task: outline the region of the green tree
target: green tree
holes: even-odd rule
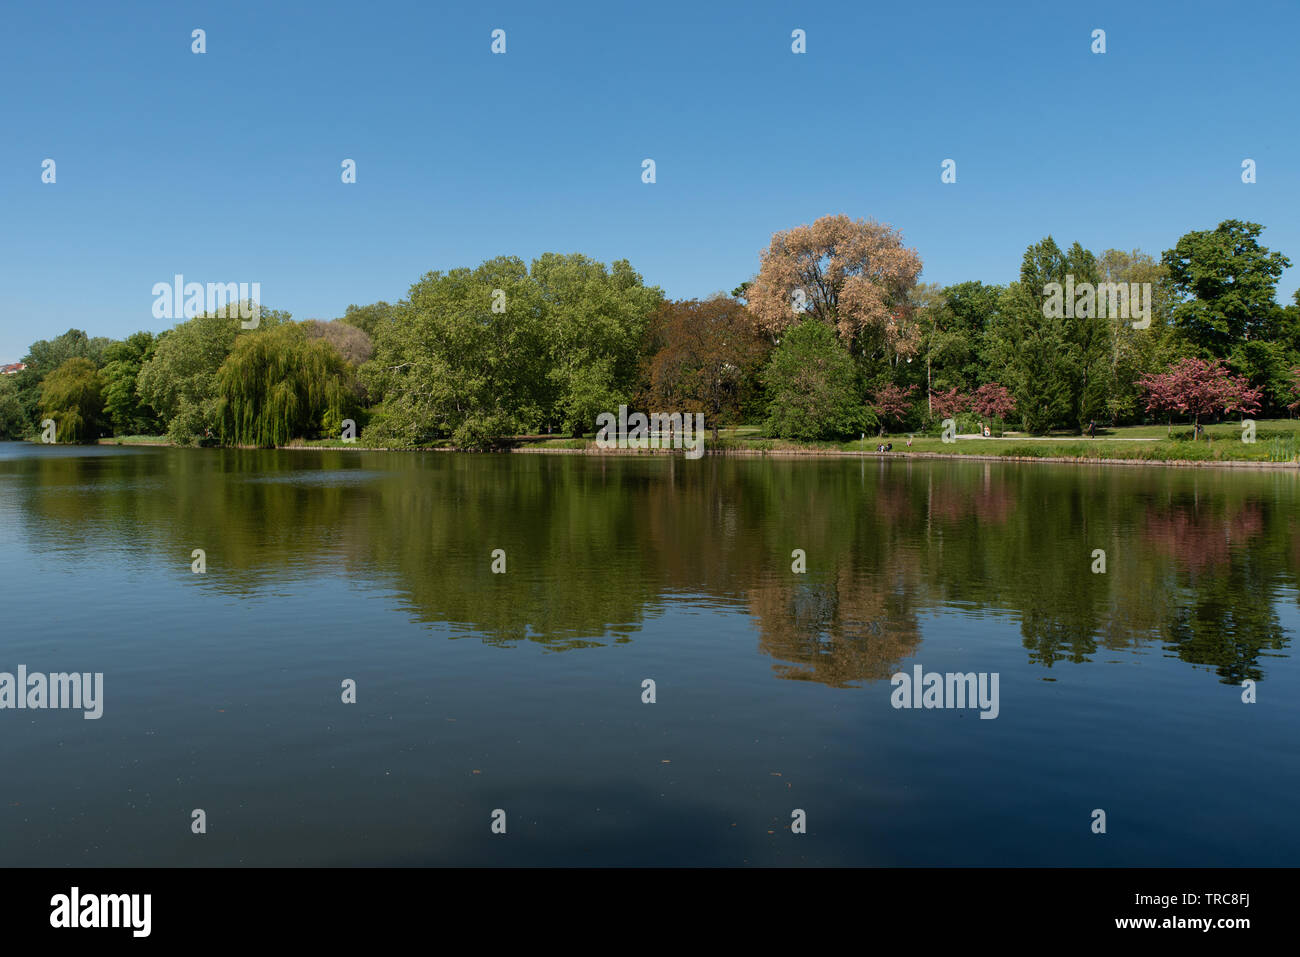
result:
[[[948,372],[960,365],[960,358],[968,348],[967,341],[957,333],[942,287],[934,283],[921,283],[909,290],[909,304],[908,313],[919,329],[919,348],[924,357],[923,393],[926,401],[925,415],[928,419],[932,415],[931,396],[936,387],[951,386],[957,376]],[[900,357],[896,356],[893,364],[897,370]],[[876,389],[883,388],[884,383],[879,383]],[[919,377],[922,370],[918,368],[916,375]]]
[[[40,340],[32,344],[23,360],[27,368],[14,376],[17,400],[22,407],[28,424],[28,431],[34,430],[39,420],[40,386],[45,377],[71,358],[84,358],[90,360],[97,368],[102,365],[104,352],[113,340],[101,337],[90,338],[83,330],[71,329],[52,340]]]
[[[969,393],[974,392],[979,385],[999,379],[989,361],[987,337],[988,330],[995,320],[1006,288],[977,281],[968,281],[944,287],[943,293],[949,318],[947,333],[950,338],[944,345],[944,371],[952,377],[951,385]]]
[[[1063,366],[1067,377],[1069,404],[1068,426],[1081,433],[1088,423],[1107,414],[1111,376],[1112,332],[1109,305],[1095,292],[1101,276],[1095,255],[1075,242],[1067,254],[1067,276],[1072,275],[1077,289],[1086,283],[1093,289],[1093,300],[1090,308],[1086,296],[1076,302],[1074,318],[1067,321],[1064,327],[1065,350]]]
[[[1111,351],[1108,366],[1109,381],[1106,417],[1113,425],[1142,418],[1142,390],[1138,381],[1144,374],[1160,372],[1183,355],[1170,322],[1174,296],[1166,267],[1153,257],[1139,250],[1123,251],[1109,248],[1097,259],[1099,282],[1123,284],[1131,289],[1136,282],[1140,291],[1149,285],[1151,292],[1150,324],[1144,328],[1135,328],[1134,323],[1140,317],[1109,316]]]
[[[30,420],[19,399],[18,391],[17,374],[0,376],[0,439],[21,439],[31,430]]]
[[[105,363],[102,372],[105,383],[105,408],[116,435],[154,434],[163,428],[157,414],[147,403],[141,400],[137,391],[137,381],[143,365],[153,356],[156,340],[151,332],[141,331],[109,346],[104,355]]]
[[[1104,416],[1109,392],[1110,331],[1107,319],[1102,317],[1095,294],[1090,301],[1081,291],[1093,289],[1100,275],[1095,257],[1076,242],[1066,253],[1049,237],[1028,248],[1023,259],[1019,281],[1007,288],[990,335],[990,352],[996,368],[1014,394],[1025,429],[1040,435],[1061,424],[1080,432],[1089,419]]]
[[[341,424],[350,390],[348,365],[335,348],[321,339],[310,339],[300,323],[285,323],[267,331],[239,337],[218,372],[219,397],[215,406],[223,442],[269,448],[286,444],[291,438],[316,436],[323,430],[333,430]]]
[[[76,357],[67,360],[45,378],[40,385],[40,413],[42,418],[53,419],[56,425],[56,437],[59,442],[78,443],[95,443],[108,423],[104,411],[104,382],[91,359]]]
[[[1169,271],[1169,278],[1178,301],[1173,310],[1173,322],[1183,337],[1206,357],[1226,358],[1238,342],[1265,338],[1278,307],[1274,297],[1277,281],[1291,262],[1284,254],[1270,251],[1256,241],[1264,226],[1236,220],[1225,220],[1213,230],[1189,232],[1180,238],[1173,249],[1164,252],[1162,261]]]
[[[1250,384],[1262,390],[1265,403],[1265,413],[1269,415],[1280,415],[1291,402],[1291,388],[1293,379],[1290,370],[1295,364],[1295,359],[1280,342],[1256,340],[1239,343],[1232,349],[1230,364],[1235,371],[1246,377]]]
[[[236,311],[226,317],[204,314],[183,322],[159,336],[152,357],[143,364],[137,378],[138,396],[156,411],[166,424],[168,439],[180,445],[192,444],[215,432],[220,427],[218,371],[233,349],[237,338],[266,332],[289,320],[288,313],[261,309],[257,329],[244,330]]]
[[[395,320],[400,314],[400,308],[385,301],[380,301],[370,305],[360,306],[352,304],[347,307],[345,315],[338,320],[362,330],[373,340],[382,326]]]
[[[875,427],[876,418],[859,398],[855,363],[846,346],[840,342],[833,327],[814,317],[787,328],[762,375],[769,402],[765,427],[767,434],[782,438],[806,441],[851,436]]]
[[[521,259],[501,256],[472,270],[461,268],[446,273],[430,272],[413,286],[395,321],[377,327],[374,358],[364,367],[363,376],[372,393],[382,398],[371,425],[370,438],[385,445],[416,446],[449,436],[461,448],[483,448],[496,444],[502,438],[536,426],[542,417],[547,387],[548,332],[544,324],[542,299]]]
[[[990,334],[991,351],[1007,385],[1013,393],[1024,429],[1042,435],[1068,416],[1070,408],[1069,385],[1064,367],[1065,339],[1064,319],[1045,316],[1044,306],[1045,288],[1048,283],[1063,280],[1068,268],[1064,254],[1049,236],[1043,241],[1029,247],[1023,258],[1019,281],[1011,284],[1003,295],[995,325]]]
[[[565,255],[546,253],[532,263],[529,277],[537,288],[545,323],[548,363],[546,392],[539,398],[547,418],[560,422],[565,430],[577,435],[594,426],[596,417],[628,401],[635,385],[641,346],[649,320],[664,298],[659,287],[648,287],[625,259],[608,266],[579,254]]]

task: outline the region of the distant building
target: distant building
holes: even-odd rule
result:
[[[26,368],[25,364],[21,362],[18,362],[0,366],[0,374],[8,375],[17,373],[22,371]]]

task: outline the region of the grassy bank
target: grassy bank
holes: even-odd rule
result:
[[[717,442],[706,432],[705,449],[709,454],[850,455],[875,456],[877,444],[892,443],[894,456],[991,458],[1013,460],[1091,461],[1209,464],[1234,462],[1300,466],[1300,420],[1262,420],[1256,423],[1255,442],[1243,442],[1240,423],[1222,423],[1208,426],[1196,440],[1189,426],[1133,426],[1101,430],[1095,439],[1065,434],[1038,437],[1011,433],[995,437],[963,436],[946,442],[936,435],[912,435],[910,448],[906,432],[842,442],[797,442],[763,437],[757,426],[743,426],[721,430]],[[594,433],[580,438],[518,437],[507,444],[515,451],[608,454],[650,454],[627,451],[606,453],[595,446]],[[344,445],[336,439],[297,440],[284,448],[364,450],[370,448],[362,442]],[[163,446],[170,444],[163,436],[123,436],[101,439],[99,444]],[[439,441],[424,449],[453,450],[450,441]]]
[[[763,437],[756,426],[722,430],[717,441],[706,435],[705,447],[710,453],[833,454],[876,454],[878,444],[893,443],[892,455],[1093,461],[1210,463],[1235,462],[1281,464],[1300,464],[1300,420],[1257,421],[1255,442],[1243,442],[1240,423],[1224,423],[1208,426],[1197,440],[1188,426],[1135,426],[1101,430],[1096,438],[1065,434],[1038,437],[1012,433],[987,438],[971,435],[945,442],[938,436],[912,435],[910,448],[906,432],[842,442],[797,442]],[[594,436],[580,440],[566,439],[542,440],[525,447],[540,450],[595,449]]]

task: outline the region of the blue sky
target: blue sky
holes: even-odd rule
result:
[[[624,258],[674,298],[706,295],[749,279],[772,232],[836,212],[893,223],[924,259],[923,281],[1013,280],[1026,245],[1048,235],[1094,249],[1140,248],[1157,256],[1183,233],[1235,218],[1264,223],[1263,243],[1300,261],[1300,133],[1295,125],[1300,4],[1288,3],[901,3],[487,3],[365,2],[96,3],[9,4],[0,36],[0,362],[21,358],[30,342],[75,327],[106,337],[172,325],[151,315],[152,285],[181,272],[189,282],[261,282],[263,304],[303,317],[335,318],[348,304],[400,299],[425,271],[475,264],[494,256],[579,251],[605,261]],[[1297,267],[1283,276],[1278,297],[1287,302],[1300,280]],[[507,54],[490,53],[492,29],[506,29]],[[792,29],[806,30],[807,54],[790,52]],[[343,159],[357,161],[357,183],[340,183]],[[1092,29],[1106,30],[1107,53],[1090,52]],[[1240,182],[1241,161],[1256,160],[1258,182]],[[941,162],[957,161],[957,183],[940,183]],[[207,53],[191,53],[192,29],[206,30]],[[657,183],[641,183],[642,159],[656,160]],[[57,161],[57,183],[41,183],[43,159]]]

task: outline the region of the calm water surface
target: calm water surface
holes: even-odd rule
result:
[[[50,447],[0,442],[0,670],[104,672],[104,717],[87,722],[78,711],[0,710],[0,863],[7,865],[743,864],[798,865],[1300,865],[1300,675],[1292,649],[1298,623],[1300,481],[1294,473],[904,461],[289,452]],[[892,708],[890,676],[919,664],[925,671],[998,673],[999,717],[981,721],[976,710]],[[206,811],[208,834],[191,834],[192,809]],[[793,809],[807,811],[807,834],[790,833]],[[506,810],[507,834],[490,833],[492,810]],[[1107,812],[1107,834],[1091,833],[1093,809]],[[194,548],[206,551],[207,574],[190,571]],[[340,702],[346,678],[357,681],[357,704]],[[493,549],[506,551],[506,574],[491,573]],[[656,681],[657,703],[641,703],[644,678]],[[807,573],[791,572],[793,549],[806,551]],[[1092,574],[1094,548],[1106,550],[1107,572]],[[1241,702],[1249,678],[1258,703]]]

